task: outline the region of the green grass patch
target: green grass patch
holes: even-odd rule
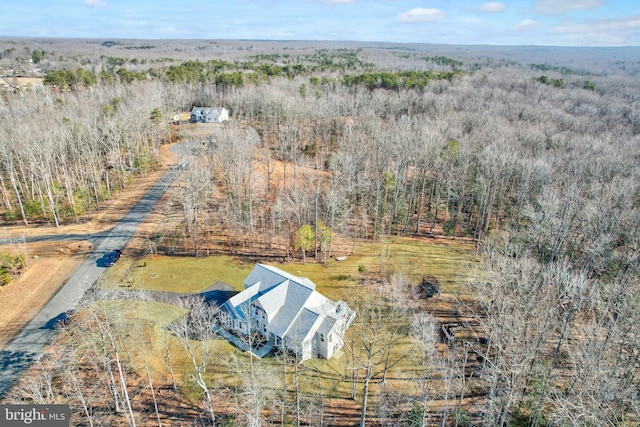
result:
[[[123,257],[119,263],[112,267],[104,274],[100,284],[101,289],[114,289],[129,288],[138,290],[154,290],[185,293],[200,291],[219,281],[229,284],[238,290],[242,290],[244,280],[253,267],[253,264],[244,264],[229,256],[199,257],[189,257],[149,256],[139,260],[133,260]]]
[[[385,277],[394,272],[401,272],[413,283],[418,284],[423,277],[434,277],[440,282],[442,292],[457,293],[458,284],[470,281],[474,276],[474,267],[479,262],[471,244],[460,242],[445,243],[398,237],[394,237],[385,241],[373,243],[367,242],[357,244],[352,254],[342,261],[331,259],[325,264],[309,263],[271,264],[294,275],[309,278],[317,284],[317,290],[332,299],[345,299],[351,293],[349,289],[356,285],[358,278],[364,274]],[[228,256],[192,257],[148,256],[134,261],[124,256],[120,262],[106,271],[99,286],[104,289],[120,289],[124,288],[178,292],[198,292],[219,281],[229,284],[237,290],[242,290],[244,280],[255,265]]]
[[[93,303],[83,310],[88,311],[95,310],[106,315],[129,323],[133,325],[144,325],[149,328],[153,329],[154,334],[163,330],[172,322],[186,313],[185,309],[173,305],[158,302],[134,300],[101,300]]]
[[[167,327],[172,322],[185,314],[186,310],[176,306],[157,302],[130,300],[105,300],[96,302],[84,309],[86,311],[95,310],[117,320],[121,331],[127,331],[120,339],[121,346],[129,352],[127,360],[131,362],[135,370],[140,376],[144,375],[144,367],[145,359],[154,380],[165,383],[170,383],[168,368],[170,364],[180,385],[185,387],[189,377],[188,373],[194,370],[190,357],[183,344]],[[236,349],[224,339],[215,339],[204,342],[191,340],[191,346],[199,355],[202,350],[202,346],[207,346],[210,353],[210,363],[214,364],[211,371],[216,382],[230,382],[227,368],[215,362],[228,359],[237,353]]]

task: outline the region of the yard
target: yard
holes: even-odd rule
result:
[[[342,299],[357,306],[358,300],[381,295],[383,284],[371,278],[385,276],[393,271],[401,271],[415,288],[423,277],[435,278],[440,284],[441,295],[428,299],[409,299],[413,308],[434,313],[439,321],[445,323],[458,318],[455,302],[461,297],[459,284],[471,279],[476,261],[471,244],[451,240],[437,241],[430,239],[392,238],[382,243],[360,243],[355,245],[352,254],[340,261],[333,259],[324,264],[300,263],[277,264],[278,268],[298,276],[308,277],[316,283],[318,291],[335,300]],[[210,366],[208,370],[211,387],[224,393],[245,389],[251,378],[250,371],[260,377],[268,395],[294,400],[296,396],[304,396],[305,405],[318,405],[322,400],[326,417],[334,417],[335,425],[357,421],[362,393],[362,372],[353,377],[354,360],[347,347],[355,348],[358,328],[368,325],[353,326],[347,338],[348,343],[339,355],[329,360],[311,359],[297,368],[270,357],[254,362],[254,371],[249,369],[249,357],[220,338],[206,343],[192,341],[192,346],[202,352],[205,347]],[[125,258],[103,276],[100,289],[126,291],[143,290],[185,293],[202,291],[216,282],[224,282],[241,291],[243,281],[254,265],[229,256],[190,257],[146,256],[139,259]],[[149,326],[146,336],[151,337],[148,348],[154,379],[161,387],[168,387],[171,382],[167,368],[167,354],[171,353],[171,361],[179,386],[197,404],[198,390],[186,374],[194,369],[183,343],[165,328],[169,323],[183,314],[184,310],[175,306],[146,301],[122,301],[117,303],[122,317],[128,319],[132,325],[143,323]],[[379,335],[397,333],[398,337],[389,354],[389,360],[394,361],[382,382],[381,376],[374,378],[370,387],[371,408],[379,408],[381,400],[397,398],[419,387],[422,371],[419,352],[413,340],[407,335],[409,318],[406,313],[396,317],[396,326],[387,321],[379,326]],[[224,398],[216,401],[218,412],[224,412],[228,403]],[[409,410],[411,405],[407,402],[397,403],[395,409]],[[143,363],[138,352],[138,374],[143,375]],[[441,354],[447,354],[446,345],[437,344]],[[394,333],[389,329],[398,326]]]

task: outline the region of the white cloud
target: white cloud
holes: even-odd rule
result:
[[[87,7],[103,7],[107,6],[107,3],[101,0],[84,0],[84,1],[83,5]]]
[[[640,15],[617,19],[606,19],[594,21],[580,22],[563,22],[551,28],[550,32],[562,38],[564,44],[569,45],[596,46],[630,46],[637,45],[637,42],[640,38]]]
[[[604,35],[608,35],[612,33],[617,33],[626,32],[632,30],[640,30],[640,16],[621,19],[614,19],[579,23],[571,22],[560,24],[552,28],[552,33],[563,34],[590,34],[592,35],[600,33]]]
[[[537,0],[534,4],[534,11],[538,13],[549,15],[557,15],[573,11],[591,9],[597,8],[605,5],[604,0]]]
[[[401,13],[396,16],[396,19],[401,22],[428,22],[433,21],[440,20],[445,18],[445,13],[437,9],[414,8],[406,12]]]
[[[539,27],[540,23],[537,21],[529,19],[524,19],[523,21],[513,27],[513,30],[518,31],[526,31],[533,30]]]
[[[504,12],[507,10],[507,6],[505,4],[498,2],[490,2],[482,4],[479,8],[480,12],[491,13],[497,13]]]

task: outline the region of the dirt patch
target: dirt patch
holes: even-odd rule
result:
[[[9,284],[0,288],[0,339],[0,349],[31,320],[56,292],[70,275],[93,249],[92,245],[85,241],[66,242],[49,242],[42,244],[30,244],[28,248],[31,257],[28,264],[28,269],[22,273],[20,277]]]
[[[18,240],[23,236],[50,235],[70,234],[74,233],[81,234],[92,233],[107,230],[115,225],[156,181],[165,173],[163,169],[138,178],[111,199],[103,203],[99,209],[85,213],[75,222],[64,224],[57,227],[53,225],[40,225],[26,226],[22,225],[8,226],[3,228],[4,233],[0,237],[11,237]]]

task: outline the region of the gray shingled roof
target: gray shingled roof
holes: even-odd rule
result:
[[[276,286],[272,287],[269,291],[261,295],[257,298],[257,302],[267,314],[269,320],[271,322],[282,306],[282,302],[285,301],[289,289],[290,281],[286,279],[285,281]]]
[[[318,332],[324,334],[322,335],[328,336],[329,333],[335,324],[337,320],[337,319],[333,317],[328,316],[326,317],[325,317],[322,323],[318,328]]]
[[[310,296],[313,290],[301,285],[298,283],[290,281],[287,291],[285,300],[281,301],[282,307],[269,325],[269,330],[282,338],[290,327],[300,311],[303,309],[306,302]]]
[[[307,278],[298,277],[271,266],[263,264],[257,264],[244,281],[245,288],[246,288],[260,281],[260,289],[263,293],[267,289],[283,282],[283,279],[288,279],[311,289],[315,289],[315,284]]]
[[[320,317],[319,314],[305,308],[303,308],[298,314],[289,327],[284,336],[289,338],[295,342],[302,342],[315,332],[314,326]]]

